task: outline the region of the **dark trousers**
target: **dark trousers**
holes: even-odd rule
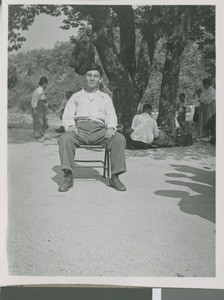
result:
[[[81,145],[89,145],[87,144],[101,145],[105,147],[110,150],[111,168],[111,174],[119,174],[125,172],[126,170],[125,153],[126,141],[123,135],[118,132],[110,139],[106,139],[105,136],[107,129],[105,126],[100,124],[96,122],[84,121],[79,121],[76,125],[78,129],[78,133],[72,132],[64,132],[60,137],[58,141],[59,147],[59,152],[62,168],[63,170],[66,169],[72,170],[74,166],[75,150]]]
[[[44,135],[47,128],[47,105],[46,101],[40,100],[39,100],[37,108],[37,110],[32,112],[33,120],[33,124],[34,136],[37,138],[39,138],[43,136]]]
[[[127,132],[124,132],[124,135],[126,139],[127,143],[127,149],[148,149],[153,148],[153,145],[151,144],[145,143],[141,141],[137,141],[132,139],[131,137],[131,133]]]
[[[186,122],[186,113],[184,112],[182,112],[178,114],[177,118],[178,124],[179,122],[180,127],[183,127],[184,125],[185,120]]]
[[[194,123],[198,123],[199,117],[199,110],[200,108],[199,107],[195,107],[195,113],[194,111],[193,121]]]

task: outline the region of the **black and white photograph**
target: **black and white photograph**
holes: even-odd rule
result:
[[[6,228],[4,232],[7,276],[19,277],[108,278],[165,278],[179,280],[216,279],[223,265],[218,263],[220,249],[217,242],[217,218],[221,198],[217,197],[216,154],[220,133],[216,119],[216,109],[219,119],[221,95],[215,92],[220,88],[220,81],[217,71],[217,25],[217,1],[176,3],[168,2],[114,1],[75,1],[61,2],[3,0],[3,12],[7,21],[3,29],[7,36],[7,56],[4,61],[3,82],[7,84],[3,98],[7,112],[7,189],[5,203],[7,209]]]

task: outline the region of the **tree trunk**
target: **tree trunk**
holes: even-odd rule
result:
[[[157,121],[158,125],[163,128],[169,137],[171,143],[174,142],[175,124],[175,113],[176,115],[175,101],[177,94],[181,61],[181,57],[184,50],[186,44],[183,41],[181,37],[175,37],[167,43],[167,48],[166,57],[163,70],[159,108],[159,115]]]
[[[120,26],[120,58],[121,62],[124,66],[132,78],[135,72],[136,63],[135,54],[135,31],[134,18],[134,14],[132,6],[128,5],[122,6],[124,5],[121,5],[117,6],[112,6],[113,9],[116,13],[118,17]]]
[[[134,95],[133,94],[133,87],[131,79],[128,73],[121,63],[118,57],[114,52],[110,46],[105,42],[104,38],[100,37],[95,45],[105,72],[108,78],[109,82],[109,87],[113,92],[113,100],[116,111],[122,114],[122,119],[124,123],[129,122],[132,118],[134,113],[133,106]]]
[[[118,54],[116,47],[114,43],[113,34],[112,21],[109,7],[102,7],[101,11],[98,18],[95,17],[93,23],[93,27],[92,44],[96,47],[99,57],[109,81],[109,87],[113,92],[113,99],[116,112],[122,114],[122,119],[124,123],[129,122],[132,118],[134,113],[133,108],[134,95],[133,94],[133,86],[130,75],[122,63]]]
[[[137,67],[135,70],[135,31],[133,10],[131,6],[111,6],[91,6],[90,10],[86,11],[92,18],[91,24],[92,28],[91,34],[86,34],[76,43],[70,63],[75,69],[78,74],[83,74],[85,65],[93,60],[93,49],[91,44],[95,46],[107,77],[109,81],[109,87],[113,92],[113,101],[117,113],[121,113],[123,122],[130,125],[133,117],[136,114],[138,105],[147,87],[155,48],[155,40],[151,24],[151,15],[142,32],[143,35]],[[111,16],[111,7],[117,13],[120,23],[120,46],[121,52],[119,56],[114,42],[113,29],[113,20]]]
[[[149,80],[150,75],[151,73],[151,69],[154,51],[155,51],[155,43],[153,34],[148,33],[148,35],[147,36],[143,35],[140,47],[139,55],[137,64],[136,73],[133,80],[134,84],[134,104],[133,106],[135,111],[137,111],[137,108],[140,101],[147,87]],[[152,55],[150,58],[150,51]]]
[[[134,86],[134,106],[136,110],[140,101],[143,96],[146,89],[148,85],[149,79],[151,72],[153,61],[155,51],[158,39],[159,39],[161,34],[159,26],[155,25],[155,18],[157,18],[157,13],[156,15],[157,8],[152,6],[152,9],[148,11],[148,19],[146,23],[142,29],[142,38],[135,75],[133,80]]]

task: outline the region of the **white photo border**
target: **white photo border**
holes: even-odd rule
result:
[[[158,1],[142,0],[137,1],[131,0],[82,0],[78,1],[68,0],[61,1],[45,0],[2,0],[2,16],[3,20],[2,37],[2,67],[1,71],[2,79],[1,81],[2,85],[0,109],[1,109],[1,195],[1,262],[0,285],[4,286],[11,285],[31,285],[50,284],[80,286],[104,286],[141,287],[168,288],[207,288],[224,289],[224,260],[223,256],[224,250],[224,202],[221,197],[224,195],[223,172],[223,157],[224,141],[222,113],[224,110],[224,99],[222,101],[224,81],[224,50],[223,19],[224,3],[220,0],[203,0],[199,1],[183,0],[156,0]],[[216,5],[216,79],[217,107],[217,132],[216,159],[216,231],[216,277],[208,278],[201,278],[195,277],[191,278],[157,277],[85,277],[35,276],[10,276],[8,273],[6,243],[7,205],[7,108],[7,69],[8,53],[7,49],[8,45],[8,6],[15,4],[43,4],[64,5],[68,4],[97,5],[123,4],[142,5]]]

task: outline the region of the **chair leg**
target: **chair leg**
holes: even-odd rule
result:
[[[107,161],[107,150],[105,147],[104,161],[104,164],[103,162],[104,165],[103,176],[105,179],[106,175]]]
[[[110,177],[110,153],[108,149],[107,151],[107,175],[109,179]]]

